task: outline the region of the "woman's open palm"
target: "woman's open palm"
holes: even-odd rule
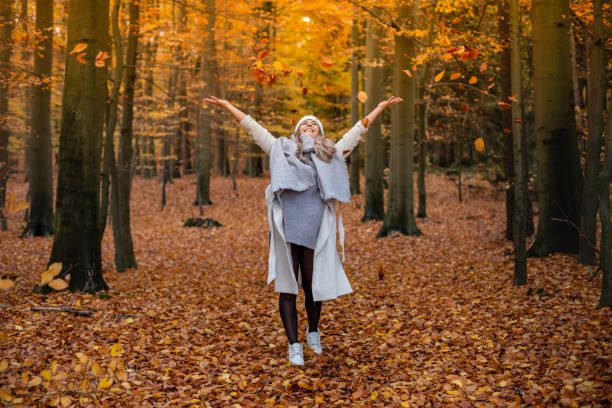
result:
[[[386,100],[379,103],[378,107],[379,107],[382,109],[384,109],[392,105],[403,101],[404,100],[400,97],[392,96]]]

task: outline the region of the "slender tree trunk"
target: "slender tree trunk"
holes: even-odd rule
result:
[[[144,94],[146,99],[147,115],[145,122],[147,124],[145,133],[142,138],[143,150],[143,169],[144,178],[147,179],[157,176],[157,168],[155,146],[154,139],[150,134],[153,128],[153,122],[150,117],[150,115],[153,109],[153,104],[152,100],[153,96],[153,81],[154,83],[153,69],[149,68],[145,77]],[[155,38],[146,45],[146,53],[145,57],[146,63],[149,66],[155,65],[157,50],[157,38]]]
[[[118,150],[117,173],[117,184],[113,183],[113,195],[116,202],[115,211],[113,215],[113,230],[115,242],[115,264],[118,272],[122,272],[129,268],[137,268],[131,233],[130,209],[131,176],[133,152],[132,144],[133,134],[133,121],[134,87],[136,76],[136,69],[138,38],[139,34],[140,14],[139,0],[131,0],[129,6],[129,21],[124,86],[121,128]]]
[[[512,122],[514,169],[518,169],[515,187],[515,192],[513,237],[515,257],[514,278],[514,286],[520,286],[527,283],[526,244],[525,240],[526,222],[525,200],[527,182],[523,168],[525,166],[523,150],[525,149],[522,128],[523,117],[522,112],[522,90],[521,77],[522,71],[520,57],[519,22],[518,0],[510,0],[511,28],[511,53],[512,94],[516,96],[516,100],[512,102]]]
[[[582,182],[575,127],[575,120],[572,98],[568,32],[569,0],[534,0],[532,8],[533,32],[533,54],[535,97],[535,124],[538,167],[538,187],[539,221],[536,239],[529,253],[536,256],[544,256],[552,252],[576,253],[578,249],[578,232],[572,224],[579,225],[580,205]]]
[[[111,16],[111,24],[115,58],[114,72],[112,78],[113,86],[107,107],[106,122],[106,132],[104,144],[104,152],[101,179],[101,199],[99,223],[100,240],[103,237],[108,216],[109,198],[109,187],[112,172],[113,179],[117,178],[117,172],[115,160],[114,145],[114,136],[117,120],[118,103],[119,91],[121,86],[124,66],[123,55],[123,48],[119,26],[119,13],[121,4],[121,0],[114,0]]]
[[[384,148],[381,131],[381,118],[369,125],[368,135],[365,141],[365,210],[361,222],[384,219],[383,169],[384,165]],[[380,41],[383,35],[382,29],[378,23],[370,19],[367,26],[366,51],[366,66],[365,70],[367,99],[364,114],[373,110],[382,99],[383,91],[383,68],[377,64],[382,57]]]
[[[515,189],[514,158],[512,127],[512,111],[508,109],[501,109],[501,123],[503,131],[504,153],[504,176],[507,187],[505,191],[506,213],[506,223],[505,236],[507,240],[512,240],[513,236]],[[500,55],[500,69],[501,97],[504,102],[512,102],[508,99],[512,94],[511,67],[510,24],[508,12],[509,0],[500,0],[498,10],[498,36],[502,49]]]
[[[426,61],[421,78],[418,89],[417,111],[418,125],[418,174],[417,178],[418,192],[418,206],[417,217],[422,218],[426,218],[426,189],[425,178],[427,155],[427,105],[425,98],[426,81],[428,81],[431,69],[431,64]]]
[[[204,205],[212,204],[210,197],[210,179],[211,145],[211,116],[210,107],[200,108],[200,116],[198,132],[198,150],[199,154],[197,179],[198,177],[197,203]],[[203,46],[201,78],[205,85],[205,95],[212,95],[214,92],[214,77],[212,68],[215,62],[215,34],[214,30],[215,22],[215,0],[206,0],[206,12],[207,16],[206,35]]]
[[[186,128],[188,121],[188,115],[187,84],[186,74],[184,70],[176,69],[177,79],[177,99],[179,107],[178,116],[178,123],[176,127],[176,131],[174,141],[174,150],[176,158],[173,168],[173,178],[181,177],[181,170],[184,166],[185,156],[185,138],[187,137]],[[184,35],[186,22],[185,2],[178,2],[178,7],[177,30],[180,35]],[[183,48],[179,42],[176,48],[176,58],[180,67],[186,65],[186,59],[184,55]]]
[[[599,307],[612,307],[612,251],[611,247],[612,235],[612,221],[610,217],[610,203],[609,199],[610,193],[610,184],[612,181],[612,95],[608,96],[607,131],[605,146],[605,161],[599,179],[600,186],[599,197],[599,213],[601,225],[600,248],[600,263],[602,270],[602,284]],[[609,19],[612,20],[612,15]]]
[[[581,235],[579,250],[579,262],[586,265],[593,265],[596,261],[595,247],[596,237],[596,218],[597,214],[600,165],[600,155],[602,144],[602,135],[604,128],[604,112],[606,88],[606,71],[605,66],[606,62],[604,45],[607,39],[603,31],[603,19],[602,8],[603,0],[593,0],[593,37],[590,49],[588,80],[588,131],[587,154],[584,170],[584,180],[580,219]]]
[[[420,234],[414,215],[414,192],[413,183],[415,108],[416,91],[415,86],[415,76],[408,76],[403,71],[412,61],[416,53],[415,45],[412,38],[402,35],[395,35],[395,53],[393,73],[393,94],[403,98],[405,102],[391,106],[392,124],[391,147],[391,177],[388,195],[388,208],[382,225],[377,237],[387,236],[397,232],[407,235],[416,235]],[[405,27],[414,27],[417,8],[416,1],[409,5],[398,6],[398,14],[400,23]]]
[[[25,145],[24,154],[24,160],[26,172],[26,182],[29,183],[30,171],[30,160],[29,156],[30,152],[30,141],[32,129],[31,127],[32,111],[32,87],[25,86],[23,88],[24,118],[24,136]],[[30,37],[28,19],[28,0],[21,0],[20,5],[21,5],[20,18],[22,26],[22,29],[26,37],[22,47],[21,59],[27,64],[27,68],[33,72],[35,72],[33,66],[30,66],[32,57],[31,49],[32,45]],[[26,209],[25,214],[24,221],[28,222],[30,218],[29,209]],[[30,187],[28,184],[28,190],[26,194],[26,200],[30,201]]]
[[[355,19],[352,23],[351,40],[353,48],[351,63],[351,126],[355,124],[359,119],[360,115],[359,110],[359,102],[357,97],[359,90],[359,57],[357,49],[359,45],[359,27],[358,23]],[[361,194],[360,183],[360,155],[359,146],[356,146],[353,150],[350,156],[350,186],[351,194]]]
[[[36,15],[37,51],[34,55],[34,72],[39,80],[32,85],[32,132],[28,145],[30,152],[29,181],[30,205],[28,222],[21,236],[50,236],[53,232],[53,191],[51,135],[51,83],[53,48],[53,2],[49,0],[36,0]]]
[[[8,110],[10,81],[8,77],[10,70],[12,50],[12,43],[11,38],[14,25],[13,16],[13,0],[6,0],[0,7],[0,109],[0,230],[7,230],[7,225],[6,214],[3,212],[6,205],[6,187],[9,174],[9,167],[8,140],[10,132],[8,128]]]
[[[89,45],[85,51],[88,64],[81,64],[73,56],[67,56],[62,108],[57,189],[55,237],[49,263],[61,262],[63,266],[62,276],[70,274],[69,290],[74,291],[80,290],[89,291],[105,290],[107,286],[102,276],[101,261],[101,242],[98,228],[100,204],[100,156],[106,99],[107,68],[94,66],[95,57],[100,51],[109,52],[108,23],[109,5],[108,0],[94,0],[85,2],[81,0],[70,0],[68,30],[67,50],[72,50],[75,45],[82,42]]]

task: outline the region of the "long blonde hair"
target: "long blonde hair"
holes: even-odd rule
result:
[[[320,132],[314,136],[314,150],[316,157],[325,162],[330,163],[337,151],[334,142],[330,139],[325,137]],[[299,131],[295,131],[291,136],[291,139],[295,141],[297,145],[297,149],[295,154],[297,158],[303,162],[307,160],[302,156],[303,148],[303,144],[299,136]]]

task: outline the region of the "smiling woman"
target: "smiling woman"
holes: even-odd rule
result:
[[[394,96],[382,102],[367,116],[356,124],[336,143],[325,136],[324,127],[318,118],[310,115],[302,117],[297,123],[290,138],[276,138],[254,120],[227,101],[211,97],[203,101],[227,109],[270,158],[271,182],[265,193],[268,209],[268,218],[270,233],[270,250],[268,264],[268,283],[275,281],[275,289],[279,294],[279,307],[281,318],[289,343],[289,359],[292,364],[304,365],[303,347],[298,341],[298,327],[296,302],[299,286],[304,289],[308,326],[306,336],[308,345],[317,354],[322,354],[319,326],[322,303],[353,291],[342,267],[344,235],[341,212],[336,226],[335,202],[350,202],[350,194],[345,159],[367,131],[367,125],[372,123],[385,108],[403,100]],[[336,247],[336,230],[338,230],[342,249],[342,260],[338,254]]]

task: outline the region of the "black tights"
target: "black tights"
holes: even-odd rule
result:
[[[302,279],[302,285],[305,295],[305,306],[308,318],[309,328],[309,332],[316,332],[318,329],[318,325],[320,317],[322,302],[320,301],[314,302],[312,294],[312,281],[314,250],[308,248],[300,245],[290,244],[294,272],[297,281],[299,268],[301,269]],[[286,293],[280,293],[279,300],[279,307],[281,318],[289,343],[292,344],[298,342],[298,320],[296,304],[297,295]]]

